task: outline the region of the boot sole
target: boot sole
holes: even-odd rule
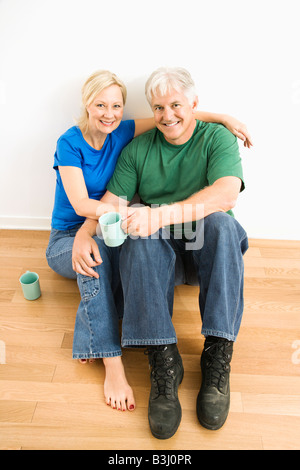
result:
[[[221,428],[225,423],[228,417],[229,411],[229,407],[227,413],[224,420],[220,423],[216,425],[212,425],[207,423],[201,418],[200,417],[198,411],[198,406],[196,406],[196,412],[199,423],[205,428],[209,430],[217,430]],[[198,396],[197,398],[197,403],[198,401]],[[230,408],[230,405],[229,406]]]
[[[162,440],[168,439],[170,438],[176,433],[181,422],[182,416],[182,411],[181,411],[178,423],[176,424],[176,428],[170,433],[166,435],[167,434],[161,435],[156,433],[151,430],[152,435],[156,438]]]
[[[201,418],[201,421],[198,416],[198,419],[200,424],[205,428],[209,430],[217,430],[221,428],[225,423],[227,419],[227,415],[225,419],[221,424],[215,425],[210,425],[204,422]]]

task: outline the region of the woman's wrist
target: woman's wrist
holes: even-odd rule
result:
[[[92,219],[86,219],[86,220],[82,225],[78,231],[77,233],[80,235],[84,235],[83,236],[87,234],[91,236],[91,237],[95,235],[98,222],[96,220]]]

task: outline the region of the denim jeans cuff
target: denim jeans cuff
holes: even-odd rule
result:
[[[104,352],[88,354],[89,353],[73,353],[72,356],[73,359],[90,359],[107,358],[112,357],[121,356],[122,354],[121,350],[113,352]]]
[[[221,331],[209,329],[202,329],[202,335],[206,337],[209,336],[213,336],[222,338],[235,342],[236,340],[236,336]]]
[[[152,338],[146,339],[122,339],[122,347],[126,348],[127,347],[145,346],[152,345],[158,345],[173,344],[177,343],[177,339],[178,338],[175,337],[171,338],[164,338],[156,339],[158,338],[150,339]]]

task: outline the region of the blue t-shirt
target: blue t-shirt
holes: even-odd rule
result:
[[[107,135],[103,146],[101,150],[97,150],[90,146],[83,137],[80,129],[76,126],[72,127],[59,138],[54,158],[54,163],[53,167],[56,171],[56,185],[54,206],[52,216],[52,228],[60,230],[67,230],[84,221],[84,217],[78,216],[71,205],[64,189],[59,171],[57,166],[73,166],[82,169],[83,174],[88,194],[90,199],[99,200],[104,194],[108,183],[112,176],[119,156],[123,148],[134,138],[135,126],[134,120],[121,121],[117,129]]]

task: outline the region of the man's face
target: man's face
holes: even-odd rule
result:
[[[156,127],[161,131],[168,142],[174,145],[181,145],[187,142],[191,137],[195,128],[196,122],[194,114],[197,108],[198,101],[196,97],[193,104],[191,104],[183,92],[173,89],[163,96],[158,94],[152,96],[151,106],[153,111]]]

